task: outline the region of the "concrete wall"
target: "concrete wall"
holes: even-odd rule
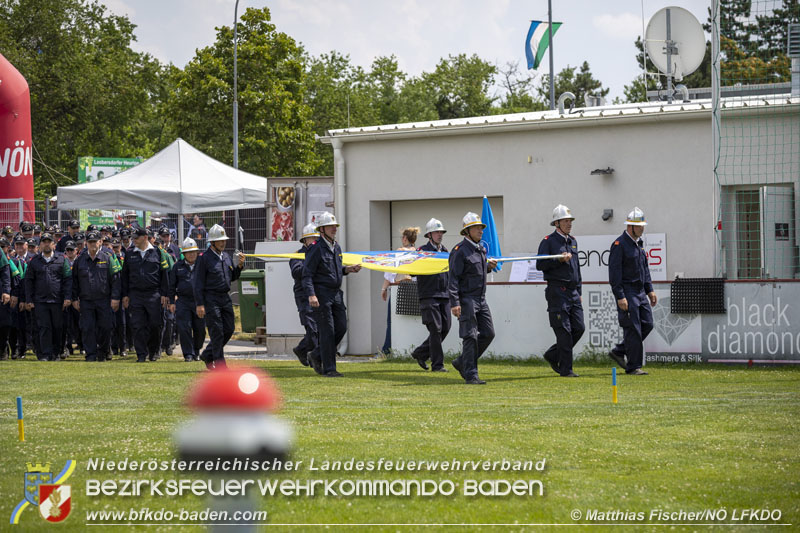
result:
[[[400,224],[391,219],[391,202],[492,197],[502,198],[502,216],[495,215],[504,232],[501,242],[504,254],[535,252],[542,237],[550,231],[549,223],[553,207],[560,202],[568,205],[576,216],[575,233],[585,235],[622,233],[626,214],[637,204],[646,212],[650,230],[667,233],[669,252],[667,263],[669,277],[678,270],[688,277],[714,276],[714,226],[710,115],[691,115],[685,119],[662,121],[632,119],[605,126],[602,120],[576,127],[542,128],[513,132],[418,137],[357,142],[343,138],[347,213],[336,213],[344,222],[348,250],[387,249]],[[348,278],[346,287],[350,329],[348,352],[354,354],[373,353],[383,343],[387,306],[379,297],[382,275],[363,271]],[[412,223],[422,227],[430,216],[420,205],[405,212],[418,211],[420,218]],[[616,169],[612,176],[591,176],[591,170],[609,167]],[[604,208],[613,208],[615,217],[605,223],[600,219]]]

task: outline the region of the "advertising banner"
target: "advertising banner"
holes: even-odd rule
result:
[[[86,183],[100,180],[112,176],[137,165],[144,160],[140,158],[111,158],[87,156],[78,158],[78,183]],[[123,210],[107,210],[98,205],[98,209],[80,210],[80,217],[81,227],[85,228],[89,224],[94,224],[99,226],[108,225],[118,225],[122,223]],[[137,211],[138,223],[144,227],[146,215],[145,211]]]
[[[608,282],[608,258],[611,245],[620,235],[588,235],[586,236],[575,236],[578,243],[578,252],[583,282],[594,281]],[[644,247],[648,256],[650,273],[653,281],[667,281],[667,256],[666,233],[645,233],[642,238],[644,242]],[[513,263],[509,281],[514,282],[543,282],[542,272],[536,269],[535,261],[521,261]]]

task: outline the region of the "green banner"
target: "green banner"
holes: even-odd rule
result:
[[[86,156],[78,158],[78,183],[86,183],[104,179],[124,171],[137,165],[142,162],[143,158],[114,158]],[[98,226],[121,224],[124,211],[103,209],[99,205],[97,209],[80,210],[79,220],[83,229],[89,224],[94,224]],[[144,227],[147,213],[143,211],[136,211],[139,224]]]

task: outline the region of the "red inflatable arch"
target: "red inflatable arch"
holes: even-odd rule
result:
[[[16,229],[20,221],[19,204],[7,200],[22,201],[22,218],[29,221],[34,221],[33,168],[33,156],[29,86],[20,72],[0,53],[0,226],[11,225]]]

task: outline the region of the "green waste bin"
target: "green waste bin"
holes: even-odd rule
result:
[[[265,300],[265,277],[264,270],[246,270],[241,273],[239,280],[239,302],[242,332],[255,332],[257,327],[265,326],[265,316],[263,307]]]

